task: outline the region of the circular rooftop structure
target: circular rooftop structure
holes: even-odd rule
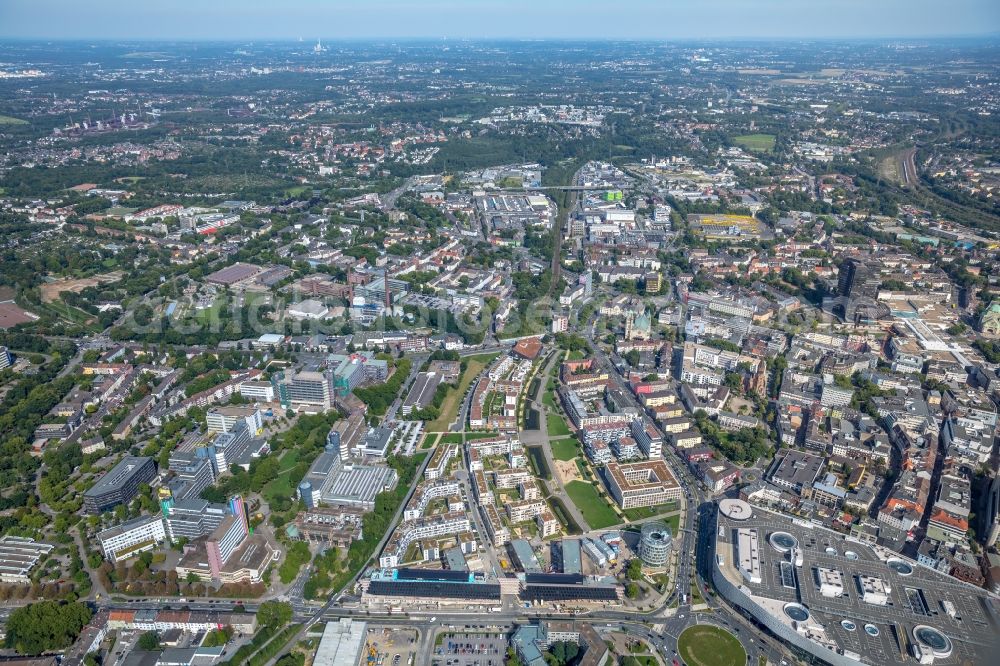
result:
[[[940,631],[932,627],[925,625],[918,625],[912,629],[913,638],[923,647],[932,652],[935,658],[943,659],[951,656],[953,648],[951,640]]]
[[[719,502],[719,510],[724,516],[732,520],[741,521],[749,519],[752,514],[752,507],[748,502],[737,499],[724,499]]]
[[[669,527],[664,523],[657,521],[650,521],[642,525],[639,546],[639,554],[642,561],[649,566],[658,567],[665,566],[669,560],[672,547],[672,535]]]
[[[858,561],[860,558],[857,552],[851,550],[847,550],[844,554],[846,559],[853,561]]]
[[[825,550],[826,555],[830,556],[834,556],[838,555],[838,550],[837,552],[836,548],[830,547],[826,547]]]
[[[804,622],[808,620],[810,616],[808,609],[803,605],[796,603],[788,603],[783,608],[785,615],[794,621],[799,622]]]
[[[779,531],[771,534],[769,538],[769,542],[775,550],[784,553],[789,552],[798,546],[798,540],[791,534],[787,532]]]
[[[908,563],[903,560],[896,558],[891,558],[886,562],[887,566],[900,576],[910,576],[913,572],[913,567]]]
[[[840,622],[841,626],[847,631],[852,632],[856,630],[857,626],[853,621],[845,619]]]
[[[867,634],[873,637],[877,637],[880,635],[880,631],[876,625],[868,623],[864,627],[864,629]]]

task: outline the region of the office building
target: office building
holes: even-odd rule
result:
[[[167,481],[167,487],[174,498],[181,499],[200,496],[201,492],[213,482],[216,477],[212,459],[208,458],[208,450],[204,447],[186,451],[174,451],[169,458],[168,467],[173,476]]]
[[[398,600],[402,602],[412,603],[416,600],[425,599],[465,606],[470,605],[483,605],[496,606],[500,604],[501,594],[501,583],[494,579],[488,579],[482,574],[462,571],[410,569],[379,569],[369,578],[361,581],[363,599],[383,604]]]
[[[208,448],[214,463],[216,477],[225,472],[229,471],[232,465],[248,463],[251,452],[253,436],[245,420],[241,420],[236,422],[228,432],[219,433]]]
[[[13,356],[9,351],[7,347],[0,346],[0,370],[1,370],[10,366],[13,364]]]
[[[672,537],[669,527],[658,521],[651,521],[642,524],[639,545],[639,556],[643,563],[652,567],[665,567],[669,561],[672,548]]]
[[[605,466],[604,474],[609,492],[622,509],[653,506],[679,500],[681,496],[681,488],[663,460],[650,460],[641,462],[623,464],[612,462]]]
[[[180,499],[170,498],[161,501],[161,508],[167,534],[172,542],[182,538],[192,541],[215,531],[221,524],[224,518],[230,514],[230,508],[228,504],[213,503],[197,498]]]
[[[84,492],[83,508],[87,513],[96,514],[112,509],[117,505],[130,502],[137,495],[140,484],[149,484],[156,475],[154,460],[150,457],[142,457],[126,456],[90,488]]]
[[[259,435],[263,429],[262,413],[256,406],[222,406],[210,408],[206,414],[206,421],[209,433],[225,433],[230,431],[241,421],[245,422],[252,435]]]
[[[632,436],[645,456],[650,459],[657,459],[662,458],[662,452],[663,438],[655,428],[645,423],[644,419],[634,419],[630,425]]]
[[[731,499],[719,503],[717,529],[712,530],[713,553],[710,559],[716,591],[729,603],[741,608],[785,644],[805,654],[804,661],[820,661],[837,666],[868,664],[989,663],[996,646],[991,633],[970,634],[969,626],[990,627],[994,619],[993,602],[984,591],[882,548],[806,521]]]
[[[239,388],[240,394],[243,398],[256,401],[265,402],[270,402],[274,401],[275,395],[274,387],[270,382],[256,381],[248,381],[242,383]]]
[[[330,378],[326,374],[315,371],[303,371],[296,373],[289,371],[281,373],[276,373],[272,379],[275,394],[282,407],[289,409],[301,409],[305,411],[324,411],[330,409],[332,402],[332,394]]]
[[[130,558],[144,552],[153,550],[167,539],[163,516],[145,516],[99,532],[97,537],[105,557],[113,564]]]

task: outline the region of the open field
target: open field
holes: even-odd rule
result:
[[[0,302],[0,329],[11,328],[19,324],[28,323],[34,321],[38,318],[34,313],[30,313],[17,305],[11,301]]]
[[[553,457],[557,460],[564,461],[571,461],[581,455],[581,452],[574,436],[569,438],[550,440],[550,445]]]
[[[58,300],[60,292],[67,291],[78,293],[89,287],[118,281],[123,277],[124,273],[119,270],[104,274],[96,275],[86,278],[57,280],[53,282],[43,283],[40,287],[42,301],[45,303],[50,303]]]
[[[54,301],[45,305],[46,309],[64,320],[83,326],[90,326],[96,324],[96,318],[92,315],[81,309],[67,304],[61,301]]]
[[[756,134],[744,135],[733,137],[735,143],[752,151],[759,152],[772,152],[774,148],[776,138],[774,134]]]
[[[438,418],[426,424],[426,431],[431,432],[441,432],[447,430],[449,426],[456,418],[461,401],[472,382],[498,354],[485,354],[466,358],[467,363],[466,368],[459,381],[458,389],[450,391],[442,403]]]
[[[573,481],[565,485],[567,493],[582,513],[584,518],[592,529],[599,529],[618,524],[621,520],[606,500],[602,498],[592,484],[581,481]]]
[[[0,114],[0,125],[20,125],[29,124],[25,120],[10,116]]]
[[[551,437],[562,437],[572,434],[572,431],[570,430],[562,416],[554,412],[547,415],[547,434]]]
[[[745,651],[737,638],[730,633],[718,627],[710,625],[698,625],[685,629],[681,634],[678,640],[678,651],[684,662],[693,666],[743,666],[746,662],[747,657]]]

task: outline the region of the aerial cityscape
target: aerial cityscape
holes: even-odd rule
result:
[[[766,0],[763,17],[742,24],[741,8],[707,31],[683,38],[654,24],[676,10],[676,27],[737,3],[631,3],[582,6],[562,27],[523,29],[494,2],[389,3],[337,3],[221,3],[234,19],[220,22],[215,3],[10,2],[0,19],[0,239],[0,666],[720,666],[998,664],[1000,633],[1000,8],[975,0],[959,0],[949,16],[919,0],[894,29],[875,8],[852,39],[834,2],[782,23],[797,1]],[[213,23],[185,30],[172,10]],[[555,0],[538,21],[573,5]]]

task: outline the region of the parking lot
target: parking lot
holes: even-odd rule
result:
[[[417,634],[416,630],[375,626],[368,629],[367,644],[361,659],[361,664],[368,664],[369,648],[374,648],[375,663],[384,666],[411,666],[417,662],[416,650],[418,646],[417,639]]]
[[[435,645],[433,660],[434,666],[502,666],[508,643],[506,636],[500,633],[444,632],[438,635]]]

